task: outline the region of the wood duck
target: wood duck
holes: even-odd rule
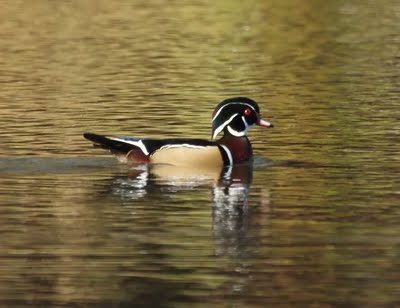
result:
[[[188,166],[195,168],[200,168],[201,166],[218,167],[237,164],[250,160],[253,154],[251,144],[246,135],[249,128],[255,125],[266,127],[273,127],[273,125],[260,117],[260,111],[256,102],[248,98],[242,97],[237,97],[224,100],[217,105],[212,116],[212,126],[211,141],[200,139],[149,139],[122,137],[107,137],[91,133],[84,133],[84,137],[93,142],[97,146],[110,150],[122,162],[129,164],[151,163],[154,164],[168,164],[178,166]],[[221,139],[215,140],[220,133],[224,133]]]

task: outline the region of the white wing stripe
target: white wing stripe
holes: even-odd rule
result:
[[[181,144],[168,144],[163,146],[156,150],[158,151],[164,149],[175,148],[184,147],[196,149],[203,149],[207,147],[205,146],[201,146],[195,145],[185,143]]]
[[[131,140],[129,140],[118,138],[110,138],[110,139],[118,141],[129,144],[131,144],[140,148],[145,155],[149,155],[149,153],[147,149],[142,140],[135,141]]]

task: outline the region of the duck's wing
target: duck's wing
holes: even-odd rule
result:
[[[85,133],[84,137],[92,142],[96,145],[109,150],[118,157],[121,162],[130,163],[159,163],[175,165],[183,165],[197,167],[200,165],[211,165],[215,166],[231,164],[232,160],[230,152],[226,147],[215,142],[201,139],[148,139],[125,137],[106,137],[101,135],[90,133]]]

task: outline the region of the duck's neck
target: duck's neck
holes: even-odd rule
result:
[[[234,136],[228,133],[225,133],[224,135],[219,141],[220,144],[224,145],[230,150],[234,164],[240,163],[248,160],[252,158],[252,147],[250,142],[247,136],[239,137]]]

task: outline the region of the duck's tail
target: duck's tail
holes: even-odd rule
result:
[[[103,148],[109,150],[112,154],[116,155],[118,159],[122,162],[130,162],[141,163],[149,161],[148,152],[141,139],[118,137],[105,137],[105,136],[92,133],[84,133],[83,136],[94,143],[94,146]]]

